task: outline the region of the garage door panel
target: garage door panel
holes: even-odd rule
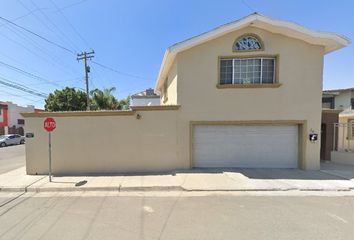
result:
[[[193,158],[195,167],[237,167],[280,168],[296,168],[298,160],[298,128],[296,125],[292,126],[256,126],[226,125],[222,126],[214,125],[200,125],[193,128]]]

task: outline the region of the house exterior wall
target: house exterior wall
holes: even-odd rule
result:
[[[168,75],[167,82],[167,87],[166,92],[164,91],[161,92],[161,105],[177,105],[178,102],[177,97],[177,91],[178,93],[177,85],[178,73],[177,75],[178,69],[177,62],[175,61],[172,66],[170,71]]]
[[[24,119],[21,113],[30,112],[35,112],[35,110],[34,106],[30,106],[30,105],[25,107],[19,106],[16,104],[10,102],[6,102],[6,103],[8,107],[8,126],[11,127],[15,126],[16,127],[22,127],[25,125],[23,124],[18,124],[18,119]]]
[[[341,93],[337,96],[335,96],[335,109],[346,110],[350,110],[351,108],[351,103],[352,91],[345,91],[343,92],[339,92]]]
[[[294,120],[305,121],[303,142],[303,169],[320,169],[320,140],[314,143],[308,142],[308,133],[312,130],[320,134],[321,118],[321,107],[323,60],[324,51],[322,47],[308,44],[304,42],[268,32],[257,28],[248,27],[244,29],[230,33],[214,40],[185,51],[177,55],[178,69],[177,73],[178,79],[177,103],[182,106],[178,121],[178,132],[179,158],[182,160],[190,158],[190,143],[189,138],[190,132],[189,125],[191,121],[231,121]],[[216,86],[218,82],[218,58],[224,56],[252,56],[255,55],[276,55],[279,59],[279,81],[282,85],[278,88],[240,89],[218,89]],[[261,51],[237,53],[232,52],[233,43],[238,37],[247,33],[257,34],[264,43],[265,49]]]
[[[54,174],[112,173],[123,172],[150,172],[183,168],[183,165],[176,155],[177,143],[177,132],[176,115],[178,111],[170,110],[164,111],[158,110],[156,111],[142,111],[132,112],[128,115],[97,115],[90,113],[86,116],[70,116],[63,114],[52,114],[56,121],[56,128],[52,135],[52,168]],[[26,117],[26,132],[34,133],[34,138],[26,138],[26,162],[27,174],[46,174],[48,170],[48,133],[44,131],[43,126],[44,117]],[[140,114],[141,118],[137,119],[136,114]]]
[[[153,106],[160,105],[160,100],[159,96],[158,98],[145,97],[147,98],[141,97],[137,98],[131,98],[131,106]]]

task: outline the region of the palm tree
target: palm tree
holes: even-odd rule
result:
[[[117,89],[114,87],[110,87],[112,88],[105,88],[102,90],[96,88],[90,92],[92,99],[92,109],[101,110],[113,110],[117,109],[119,105],[118,100],[111,94]]]

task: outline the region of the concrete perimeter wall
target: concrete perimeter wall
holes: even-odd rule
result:
[[[335,163],[351,165],[354,165],[354,152],[346,152],[332,151],[331,154],[331,161],[335,162]]]
[[[108,173],[129,172],[149,172],[185,168],[189,165],[177,160],[177,126],[176,122],[178,110],[166,107],[167,111],[158,108],[147,111],[128,111],[124,113],[114,112],[108,112],[62,113],[26,114],[26,133],[34,133],[34,138],[26,138],[26,162],[27,174],[48,174],[48,134],[43,128],[43,122],[46,116],[54,117],[57,124],[56,130],[52,134],[52,170],[54,174],[64,175],[69,174]],[[137,120],[137,113],[142,117]]]

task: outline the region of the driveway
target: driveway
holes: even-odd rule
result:
[[[25,145],[13,145],[15,146],[11,146],[0,148],[0,174],[2,174],[21,167],[25,166]]]

